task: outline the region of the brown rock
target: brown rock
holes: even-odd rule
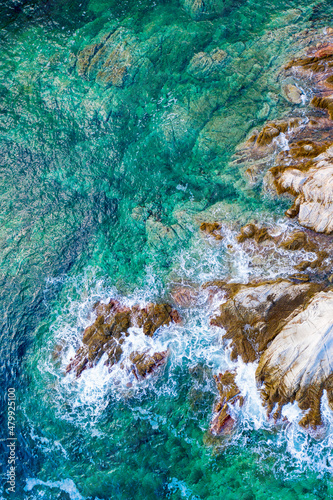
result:
[[[265,227],[259,227],[254,224],[251,223],[246,225],[242,228],[241,229],[240,233],[237,238],[238,242],[242,242],[247,239],[252,239],[252,238],[257,242],[255,243],[260,243],[264,241],[273,239],[271,235],[269,233],[267,228]]]
[[[177,311],[173,309],[169,304],[149,304],[145,307],[135,306],[131,308],[121,305],[118,301],[111,299],[107,304],[99,303],[95,305],[95,310],[97,317],[93,324],[85,329],[83,336],[83,345],[77,350],[76,354],[67,367],[66,372],[74,370],[78,378],[84,369],[94,366],[106,352],[108,358],[105,364],[112,366],[119,361],[123,352],[122,346],[128,333],[128,329],[133,326],[142,327],[144,334],[151,337],[161,326],[169,325],[172,322],[180,322],[180,317]],[[159,360],[155,359],[156,364]]]
[[[222,240],[223,238],[220,231],[222,228],[221,224],[217,222],[210,223],[206,222],[203,222],[200,226],[200,230],[211,236],[212,236],[217,240]]]
[[[159,353],[155,353],[151,355],[146,352],[140,353],[136,351],[130,355],[130,359],[133,364],[132,371],[135,377],[139,380],[145,378],[149,374],[156,370],[157,368],[165,363],[167,359],[168,351],[164,351]]]
[[[175,288],[172,293],[172,297],[174,301],[178,306],[186,308],[193,306],[196,302],[198,297],[198,291],[193,288],[189,286],[180,286],[176,288]]]
[[[235,422],[232,416],[231,418],[229,405],[235,405],[237,400],[242,407],[243,402],[243,398],[235,381],[235,372],[226,371],[225,373],[214,377],[220,396],[214,407],[214,412],[210,427],[210,432],[214,435],[229,434],[233,429]]]

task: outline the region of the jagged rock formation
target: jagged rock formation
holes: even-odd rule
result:
[[[262,395],[270,413],[275,403],[279,404],[278,415],[283,405],[289,402],[297,401],[301,410],[309,410],[300,421],[301,425],[315,427],[321,423],[320,400],[324,389],[326,389],[330,405],[333,410],[333,369],[332,365],[333,347],[333,291],[317,293],[305,308],[300,308],[297,314],[289,320],[261,357],[257,371],[257,379],[264,383]]]
[[[294,259],[295,263],[294,267],[295,271],[310,272],[318,278],[324,281],[331,275],[332,266],[333,242],[333,238],[322,234],[317,234],[311,231],[299,230],[274,234],[274,229],[261,225],[250,223],[241,228],[237,241],[242,244],[243,249],[249,253],[255,251],[255,259],[259,260],[261,265],[270,258],[283,260],[281,251],[295,252],[299,252],[299,259]]]
[[[236,360],[239,355],[246,362],[252,362],[259,358],[269,344],[282,329],[288,317],[301,305],[305,305],[314,294],[323,287],[315,283],[294,283],[292,280],[279,280],[246,285],[238,284],[220,284],[220,288],[225,289],[229,299],[220,306],[220,314],[211,320],[211,324],[217,326],[225,328],[226,332],[223,337],[226,340],[231,340],[231,358]]]
[[[230,405],[233,406],[238,402],[241,407],[244,401],[239,389],[235,381],[236,373],[228,371],[225,372],[214,377],[220,397],[214,407],[213,416],[210,427],[210,432],[214,435],[229,434],[234,427],[235,421],[230,414]]]
[[[122,345],[129,334],[128,328],[135,326],[143,329],[143,333],[148,336],[153,336],[157,329],[173,322],[179,322],[180,318],[177,312],[168,304],[149,304],[143,308],[139,306],[127,307],[112,299],[106,304],[100,303],[96,305],[95,310],[97,317],[93,324],[85,329],[82,340],[83,344],[77,351],[75,356],[68,365],[66,371],[74,371],[77,377],[81,376],[82,371],[95,365],[106,352],[108,358],[106,363],[110,368],[119,361],[123,352]],[[131,354],[132,369],[137,377],[143,377],[152,371],[166,359],[166,352],[152,354],[135,352]]]
[[[135,351],[130,356],[130,360],[132,363],[132,372],[138,380],[145,378],[148,374],[152,373],[155,369],[162,365],[166,362],[168,351],[163,351],[159,353],[155,353],[151,355],[147,352],[142,353]]]
[[[242,357],[245,362],[259,360],[256,376],[258,383],[262,384],[262,398],[267,410],[268,415],[272,414],[276,420],[281,416],[282,407],[287,403],[297,401],[300,408],[304,413],[299,425],[315,428],[322,423],[320,406],[323,390],[327,391],[329,402],[333,411],[333,372],[331,360],[333,353],[333,290],[323,291],[322,284],[306,283],[295,283],[285,280],[270,282],[246,285],[238,284],[219,284],[220,288],[224,287],[229,298],[220,308],[220,315],[212,319],[211,324],[226,328],[226,333],[222,338],[231,340],[232,358]],[[212,422],[211,432],[216,435],[224,431],[224,426],[232,428],[233,421],[229,421],[228,402],[241,397],[233,380],[225,379],[220,375],[216,379],[221,397],[221,403],[216,405]]]
[[[333,147],[331,146],[323,153],[315,158],[314,165],[305,171],[301,168],[292,167],[271,169],[274,179],[274,185],[279,193],[289,193],[296,197],[293,206],[287,211],[287,215],[291,217],[298,216],[299,223],[303,226],[314,230],[318,232],[329,234],[333,233]],[[311,152],[312,145],[308,145]]]
[[[333,410],[333,369],[331,361],[333,353],[333,291],[326,288],[332,281],[332,237],[328,236],[333,233],[333,45],[325,41],[319,48],[310,49],[306,56],[293,60],[285,67],[282,80],[287,80],[283,87],[285,99],[297,105],[303,102],[302,90],[287,79],[292,75],[302,79],[303,85],[310,86],[315,95],[311,101],[312,109],[310,118],[305,120],[297,117],[287,118],[267,123],[261,131],[254,132],[247,141],[240,146],[234,162],[242,166],[252,185],[262,181],[266,192],[279,194],[286,193],[295,198],[294,204],[285,214],[290,217],[297,217],[299,222],[306,230],[296,230],[287,234],[280,233],[260,224],[250,223],[242,228],[236,240],[246,249],[256,249],[265,254],[283,252],[306,252],[301,260],[295,263],[295,270],[303,272],[307,269],[312,275],[297,273],[286,279],[245,284],[217,282],[206,283],[206,287],[217,287],[225,291],[228,300],[220,306],[220,313],[210,321],[214,325],[225,328],[224,339],[231,340],[231,356],[234,360],[240,355],[245,362],[259,361],[256,376],[258,384],[262,384],[262,397],[269,415],[273,413],[275,419],[280,418],[282,407],[287,403],[296,401],[304,414],[299,424],[315,428],[322,423],[320,406],[323,390],[327,391],[329,403]],[[216,434],[233,425],[228,409],[228,400],[240,397],[238,388],[234,384],[234,377],[227,373],[225,383],[222,375],[216,378],[221,398],[214,411],[211,432]]]
[[[221,233],[222,226],[220,223],[216,222],[211,223],[207,222],[205,222],[200,225],[200,230],[210,236],[212,236],[218,241],[223,239],[223,237]]]

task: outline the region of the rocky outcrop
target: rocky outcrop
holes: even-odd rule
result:
[[[271,194],[288,194],[295,198],[293,205],[285,214],[290,217],[297,217],[300,224],[317,232],[329,234],[333,233],[333,128],[332,124],[333,112],[333,45],[325,40],[321,46],[309,49],[307,55],[293,60],[281,71],[280,80],[289,82],[281,86],[284,94],[290,102],[298,104],[302,102],[301,89],[290,82],[291,77],[301,79],[302,86],[310,88],[314,96],[311,101],[311,107],[308,111],[306,120],[296,117],[267,123],[261,131],[255,131],[246,142],[241,145],[237,152],[235,162],[242,165],[251,184],[261,183],[263,173],[266,174],[263,183],[264,189]],[[267,172],[267,165],[273,165]]]
[[[226,340],[231,340],[231,358],[235,360],[240,355],[244,362],[252,362],[258,359],[265,350],[270,342],[274,339],[284,326],[287,320],[295,311],[301,305],[305,306],[312,296],[323,287],[317,283],[296,283],[291,280],[281,280],[270,281],[247,285],[239,284],[219,284],[219,288],[224,289],[229,299],[220,306],[220,314],[211,320],[212,325],[224,328],[227,332],[222,336]]]
[[[242,227],[237,237],[237,241],[241,244],[242,250],[246,252],[251,260],[250,264],[253,268],[257,265],[264,269],[275,262],[279,262],[283,266],[290,268],[291,263],[293,263],[295,271],[300,272],[308,271],[311,274],[313,279],[325,281],[330,276],[332,267],[333,243],[333,238],[324,234],[318,233],[308,230],[286,228],[282,231],[277,231],[278,228],[261,224],[250,223]],[[289,279],[293,276],[289,274]]]
[[[221,375],[221,373],[214,377],[219,394],[219,398],[214,407],[213,416],[210,427],[210,432],[215,436],[229,434],[233,429],[235,422],[234,418],[230,415],[231,411],[230,408],[237,403],[242,407],[244,400],[238,387],[235,381],[236,373],[227,371]]]
[[[300,422],[301,425],[315,427],[321,424],[320,402],[324,389],[326,389],[330,406],[333,410],[333,370],[332,366],[333,348],[333,291],[317,293],[306,307],[301,307],[298,311],[285,325],[261,357],[257,371],[257,379],[264,384],[262,395],[269,412],[271,412],[275,404],[278,404],[277,417],[283,405],[289,402],[297,401],[300,408],[307,411]]]
[[[73,370],[78,378],[86,368],[94,366],[104,354],[107,354],[107,360],[105,364],[111,367],[119,361],[123,353],[122,346],[128,334],[129,328],[134,326],[143,329],[143,333],[151,338],[160,326],[166,326],[173,322],[177,324],[180,320],[178,313],[168,304],[149,304],[143,308],[139,306],[127,307],[112,299],[106,304],[100,303],[95,306],[96,319],[92,325],[86,328],[83,334],[82,345],[77,351],[74,358],[70,362],[66,369],[67,373]],[[166,352],[151,355],[146,353],[132,353],[131,361],[134,365],[132,369],[137,377],[144,377],[165,360]]]

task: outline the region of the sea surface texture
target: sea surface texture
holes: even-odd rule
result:
[[[283,356],[273,352],[296,321],[307,321],[306,312],[298,312],[259,359],[259,347],[239,345],[236,337],[221,338],[234,327],[225,310],[232,311],[222,283],[229,283],[235,302],[243,291],[236,284],[278,282],[277,300],[294,283],[297,306],[310,299],[309,314],[333,315],[328,266],[333,243],[302,212],[307,195],[302,192],[300,217],[285,217],[300,187],[274,189],[266,170],[278,165],[284,153],[287,167],[293,151],[287,130],[312,124],[309,113],[321,120],[329,120],[330,104],[321,100],[315,110],[310,102],[316,92],[306,79],[284,73],[287,63],[305,56],[308,48],[333,43],[333,6],[331,1],[287,0],[0,0],[0,210],[1,435],[1,499],[48,500],[324,500],[333,499],[333,419],[329,382],[320,382],[317,408],[292,392],[295,383],[287,378],[283,400],[272,373],[288,364],[293,349],[283,341]],[[8,388],[15,388],[15,492],[8,490]],[[252,158],[245,140],[261,131],[268,123],[290,121],[271,133],[272,148]],[[222,426],[216,419],[222,373],[229,373],[233,401]],[[316,353],[301,362],[315,374],[321,351],[317,345],[305,346],[300,332],[300,348]],[[278,246],[284,237],[304,228],[310,245]],[[325,141],[333,143],[333,134],[326,123],[315,130],[316,142],[325,128]],[[317,151],[331,165],[326,146]],[[297,267],[306,259],[317,265]],[[298,425],[307,410],[312,417]],[[268,415],[279,402],[276,418]],[[250,328],[245,319],[241,332]],[[263,405],[263,386],[268,406]]]

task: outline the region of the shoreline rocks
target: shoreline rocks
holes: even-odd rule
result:
[[[246,142],[239,146],[235,162],[244,166],[246,175],[252,185],[258,184],[264,175],[263,182],[264,191],[274,196],[284,194],[295,198],[293,203],[286,213],[288,217],[297,218],[300,225],[320,233],[332,234],[333,232],[333,110],[333,45],[325,36],[324,41],[317,47],[309,49],[307,55],[290,61],[281,73],[282,89],[288,99],[299,104],[301,100],[300,88],[290,83],[290,78],[300,80],[300,87],[309,87],[313,95],[306,119],[295,116],[269,122],[259,131],[255,131]]]
[[[258,386],[262,385],[261,395],[269,417],[274,409],[274,420],[280,419],[283,405],[296,401],[303,412],[299,425],[314,428],[322,424],[320,407],[323,390],[327,391],[329,403],[333,411],[333,373],[331,360],[333,352],[333,290],[323,291],[322,284],[306,283],[298,284],[282,280],[278,281],[247,285],[237,284],[224,285],[229,299],[220,306],[220,315],[211,320],[211,324],[227,329],[222,339],[231,340],[231,359],[236,360],[239,355],[247,363],[259,360],[256,376]],[[210,432],[215,435],[229,433],[234,424],[228,404],[241,399],[241,395],[232,377],[219,374],[215,379],[221,396],[215,406]]]

